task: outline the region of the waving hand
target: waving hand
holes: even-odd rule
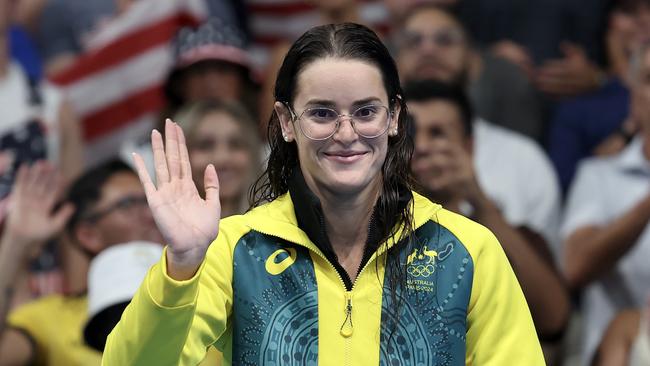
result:
[[[161,134],[154,129],[151,136],[156,178],[155,185],[146,169],[142,157],[134,153],[134,158],[141,183],[144,187],[147,199],[155,221],[167,245],[167,270],[172,279],[183,280],[192,277],[204,259],[208,246],[217,236],[221,209],[219,198],[219,184],[216,170],[212,164],[208,165],[204,173],[205,200],[201,197],[192,179],[188,152],[183,132],[177,124],[168,119],[165,126],[165,143],[163,143]]]

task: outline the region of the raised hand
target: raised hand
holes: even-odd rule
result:
[[[73,212],[73,205],[65,204],[55,212],[53,212],[57,197],[62,188],[62,179],[53,167],[46,162],[38,162],[30,167],[24,165],[19,168],[9,201],[8,214],[6,221],[3,242],[12,247],[14,255],[22,259],[26,254],[32,254],[40,249],[45,242],[60,232],[63,227]]]
[[[144,188],[153,217],[167,245],[167,271],[172,278],[179,280],[191,278],[203,260],[208,247],[217,235],[221,210],[219,198],[219,184],[216,170],[212,164],[207,166],[204,174],[205,200],[201,197],[192,179],[188,152],[183,132],[179,126],[168,119],[165,125],[165,145],[160,133],[154,129],[151,136],[156,178],[156,184],[153,183],[146,169],[142,157],[134,153],[134,158],[140,180]]]

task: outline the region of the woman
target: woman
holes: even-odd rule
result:
[[[247,207],[246,197],[248,190],[258,172],[260,160],[260,144],[257,127],[253,119],[243,107],[237,103],[203,101],[189,104],[183,108],[174,116],[187,138],[187,144],[194,182],[199,192],[204,192],[202,175],[208,164],[213,163],[220,179],[220,188],[219,197],[221,205],[221,218],[245,212]]]
[[[158,186],[153,184],[139,156],[135,158],[155,218],[168,244],[161,263],[154,266],[108,341],[103,361],[105,365],[192,365],[200,361],[208,345],[215,344],[223,350],[226,364],[402,364],[543,365],[543,359],[525,300],[504,254],[494,236],[483,227],[441,208],[410,190],[409,162],[414,147],[394,61],[376,35],[364,26],[348,24],[314,27],[297,40],[286,56],[277,78],[273,119],[269,124],[270,155],[267,169],[256,187],[257,207],[242,216],[234,216],[219,222],[218,180],[213,165],[204,170],[206,198],[202,200],[189,176],[190,168],[183,134],[170,120],[166,126],[166,149],[158,132],[152,134]]]

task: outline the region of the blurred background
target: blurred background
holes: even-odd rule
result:
[[[248,208],[248,188],[264,168],[266,128],[273,109],[275,76],[290,45],[311,26],[352,21],[366,25],[378,33],[395,58],[415,127],[416,148],[412,169],[422,192],[432,199],[489,227],[500,240],[524,291],[549,365],[650,365],[650,229],[650,0],[406,0],[328,1],[270,0],[0,0],[0,365],[99,365],[104,340],[131,294],[114,290],[116,272],[133,274],[118,281],[138,283],[150,262],[130,259],[143,257],[143,243],[162,244],[132,169],[131,152],[138,151],[151,165],[150,132],[172,117],[185,131],[196,184],[202,191],[202,171],[212,162],[220,177],[223,216],[242,213]],[[204,364],[220,364],[219,352],[212,348]],[[110,253],[106,250],[119,245],[124,251]]]

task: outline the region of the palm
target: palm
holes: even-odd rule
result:
[[[53,212],[58,193],[63,185],[60,177],[53,167],[45,162],[38,162],[32,166],[20,166],[12,191],[10,209],[5,227],[14,242],[20,246],[38,247],[58,233],[63,227],[73,212],[73,207],[69,204],[64,205]],[[27,247],[22,248],[25,253],[31,249]]]
[[[213,166],[209,165],[205,172],[206,199],[201,198],[191,177],[191,169],[184,136],[180,128],[170,121],[166,122],[166,146],[163,146],[161,135],[155,130],[152,134],[152,142],[157,182],[155,186],[152,182],[140,156],[135,156],[138,173],[143,184],[154,219],[168,246],[168,252],[175,256],[195,265],[201,262],[209,244],[217,237],[220,213],[220,205],[218,197],[218,179]]]

